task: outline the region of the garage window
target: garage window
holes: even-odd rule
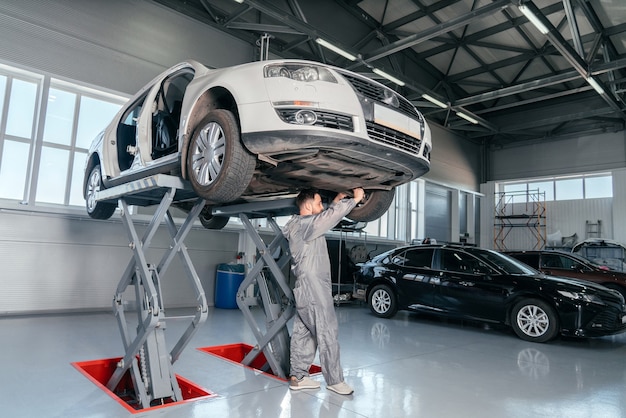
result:
[[[82,195],[83,170],[89,145],[98,132],[104,128],[125,101],[124,97],[53,78],[49,76],[0,65],[0,115],[5,115],[6,120],[0,120],[0,199],[17,200],[23,205],[34,206],[43,205],[84,206]],[[8,108],[3,112],[3,105]]]

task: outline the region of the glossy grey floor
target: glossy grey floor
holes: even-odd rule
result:
[[[626,417],[626,335],[583,340],[559,339],[548,344],[534,344],[518,340],[509,329],[459,321],[446,320],[405,312],[391,319],[379,319],[371,315],[365,306],[343,305],[338,307],[342,361],[347,382],[355,388],[354,396],[341,396],[327,390],[320,375],[313,377],[323,382],[321,389],[291,392],[285,383],[200,351],[195,348],[234,343],[254,344],[255,340],[240,311],[210,308],[209,317],[175,365],[176,373],[216,394],[213,398],[132,414],[71,366],[72,362],[118,357],[123,354],[121,338],[113,315],[106,313],[10,317],[0,319],[1,347],[0,415],[4,417],[153,417],[382,417],[386,418],[401,417]],[[168,341],[176,340],[184,328],[175,321],[168,321]]]

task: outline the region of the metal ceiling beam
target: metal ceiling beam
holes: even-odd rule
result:
[[[544,15],[540,11],[532,1],[528,1],[523,3],[537,18],[548,30],[548,33],[545,35],[553,45],[584,79],[587,79],[590,75],[587,63],[572,47],[562,36],[560,33]],[[626,121],[626,115],[618,103],[614,100],[612,95],[608,94],[607,90],[603,88],[605,93],[600,95],[609,105],[615,112],[621,113],[621,115]],[[595,81],[602,86],[602,83],[598,80]]]
[[[464,106],[479,103],[529,91],[578,79],[580,79],[580,75],[575,71],[571,71],[566,73],[547,77],[507,87],[497,90],[461,99],[455,101],[453,105],[460,105]]]
[[[279,25],[262,24],[243,22],[230,22],[224,26],[230,29],[245,30],[259,32],[278,33],[282,33],[298,35],[304,35],[303,33],[297,30],[287,26]]]
[[[565,122],[573,121],[614,113],[612,109],[604,107],[606,108],[588,109],[574,113],[569,113],[557,116],[542,118],[544,119],[539,119],[535,118],[522,123],[514,124],[506,124],[500,129],[499,133],[509,133],[517,131],[522,131],[527,129],[558,124]]]
[[[412,35],[406,38],[401,39],[392,43],[388,46],[378,49],[364,56],[363,59],[366,62],[372,62],[398,52],[402,50],[413,46],[439,35],[446,33],[463,26],[467,25],[473,21],[503,10],[511,5],[510,0],[497,0],[490,4],[453,19],[445,23],[435,26],[420,33]]]
[[[417,6],[421,9],[411,13],[401,18],[387,24],[382,27],[382,30],[386,32],[390,32],[396,29],[414,21],[427,16],[437,11],[447,7],[453,4],[460,2],[462,0],[440,0],[429,6],[425,7],[421,5]]]
[[[523,100],[518,100],[512,103],[509,103],[497,106],[491,106],[487,108],[482,110],[478,110],[474,112],[475,114],[482,115],[512,108],[517,107],[524,106],[529,104],[545,102],[549,100],[563,97],[574,94],[590,91],[592,87],[586,84],[585,86],[577,88],[545,95],[539,96],[534,98]]]

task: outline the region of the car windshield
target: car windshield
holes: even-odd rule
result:
[[[508,274],[512,274],[531,275],[540,273],[536,270],[507,255],[491,250],[467,247],[465,251],[483,260],[489,264],[495,266],[500,270]]]

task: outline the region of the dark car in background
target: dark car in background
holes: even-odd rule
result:
[[[560,335],[582,337],[593,337],[619,333],[626,330],[626,306],[620,293],[596,284],[572,279],[547,276],[511,257],[493,250],[453,245],[418,245],[400,247],[383,253],[362,264],[355,276],[355,296],[365,299],[374,315],[385,318],[393,317],[398,310],[424,311],[467,319],[510,325],[520,339],[535,342],[546,342]]]
[[[584,258],[574,254],[555,250],[535,250],[531,251],[508,251],[507,254],[544,273],[550,275],[575,278],[595,282],[609,288],[617,290],[626,298],[626,273],[617,271],[611,270],[606,267],[597,265]]]

